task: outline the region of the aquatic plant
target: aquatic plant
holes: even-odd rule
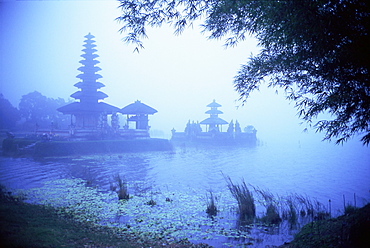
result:
[[[207,196],[207,205],[206,212],[208,215],[208,216],[212,217],[216,215],[217,215],[217,207],[215,203],[215,198],[212,191],[210,191],[208,196],[208,193]]]
[[[127,182],[125,178],[123,177],[122,179],[121,177],[118,173],[114,178],[116,183],[117,183],[118,187],[117,191],[116,191],[118,195],[119,200],[128,200],[130,197],[129,192],[128,194]]]
[[[261,221],[268,224],[279,224],[282,220],[279,213],[278,208],[278,202],[277,197],[276,197],[269,191],[253,186],[251,186],[254,190],[262,199],[260,202],[266,209],[265,215],[261,218]]]
[[[286,196],[285,199],[283,209],[282,218],[288,221],[290,228],[294,228],[297,223],[298,217],[296,206],[299,205],[295,202],[296,198],[294,196],[290,195],[288,196]]]
[[[79,179],[59,179],[57,180],[47,181],[42,188],[34,188],[26,190],[19,190],[14,193],[17,195],[21,194],[27,196],[27,202],[41,204],[57,208],[62,214],[73,215],[76,220],[84,222],[99,222],[102,218],[106,218],[108,216],[114,216],[110,214],[103,215],[104,209],[108,209],[109,205],[106,199],[107,196],[101,192],[99,192],[97,188],[90,187],[86,187],[86,181]]]
[[[298,215],[297,206],[299,206],[298,202],[297,201],[296,195],[289,195],[284,197],[282,208],[282,217],[283,219],[288,221],[290,230],[291,229],[293,229],[297,227],[296,225],[298,220]]]
[[[301,217],[303,217],[307,216],[311,218],[311,221],[313,221],[315,213],[314,206],[315,205],[313,201],[307,196],[306,196],[295,194],[294,197],[296,200],[298,204],[300,209],[299,212]]]
[[[156,201],[155,201],[152,199],[148,201],[144,204],[151,206],[155,206],[157,204]]]
[[[153,198],[154,193],[152,191],[151,193],[151,197],[149,201],[145,202],[145,204],[153,207],[153,206],[157,205],[157,203]]]
[[[244,180],[243,180],[241,184],[234,184],[229,176],[225,178],[227,181],[227,185],[233,197],[237,200],[238,206],[239,221],[243,224],[248,224],[252,223],[256,215],[256,208],[253,196],[251,192],[248,188]]]
[[[265,215],[261,218],[262,222],[269,224],[279,224],[282,220],[277,209],[277,207],[271,204],[269,206],[268,204]]]

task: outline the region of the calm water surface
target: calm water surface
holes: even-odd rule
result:
[[[255,147],[223,147],[179,146],[172,152],[156,152],[96,155],[79,157],[49,158],[38,160],[27,158],[15,158],[1,157],[0,183],[11,189],[26,189],[42,187],[45,182],[63,178],[79,178],[85,180],[103,190],[108,190],[112,181],[112,177],[118,173],[125,176],[128,182],[143,181],[152,188],[163,191],[180,192],[185,195],[194,192],[205,195],[211,189],[214,193],[227,191],[227,185],[223,176],[228,176],[235,182],[240,182],[244,179],[246,183],[268,190],[275,194],[284,195],[295,193],[309,196],[317,199],[325,205],[331,199],[333,212],[343,211],[343,197],[349,202],[358,206],[364,205],[370,198],[370,149],[356,142],[350,142],[342,146],[337,146],[331,143],[319,142],[311,142],[306,140],[299,142],[278,142],[262,143]]]

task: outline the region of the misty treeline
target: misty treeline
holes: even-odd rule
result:
[[[289,100],[293,101],[301,118],[309,125],[325,133],[325,139],[341,143],[356,135],[360,135],[364,144],[370,144],[370,49],[369,27],[370,19],[370,1],[356,0],[329,1],[325,0],[286,0],[282,1],[268,0],[261,1],[251,0],[198,0],[120,0],[121,15],[117,19],[121,25],[120,31],[125,34],[124,41],[134,43],[137,51],[143,47],[143,39],[147,38],[147,28],[170,24],[175,30],[175,34],[181,34],[184,29],[200,21],[202,30],[211,39],[225,38],[225,45],[231,48],[251,35],[257,39],[260,50],[259,54],[250,56],[234,78],[234,87],[243,102],[249,97],[250,93],[259,88],[262,82],[266,82],[268,86],[282,89]],[[331,115],[322,119],[322,113]]]
[[[18,108],[13,106],[8,99],[5,98],[1,92],[0,95],[0,130],[10,130],[35,131],[40,128],[55,129],[67,128],[70,123],[70,117],[62,114],[56,109],[67,104],[68,102],[61,98],[54,99],[47,97],[36,91],[35,91],[22,96],[18,106]]]

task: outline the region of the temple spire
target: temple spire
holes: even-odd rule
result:
[[[219,104],[214,100],[212,100],[214,101],[206,106],[212,109],[207,110],[205,113],[210,115],[210,117],[200,122],[200,124],[209,126],[208,131],[220,131],[220,127],[225,124],[229,124],[226,121],[218,117],[219,114],[223,114],[224,113],[217,108],[223,106]]]
[[[90,103],[97,102],[109,96],[98,90],[106,85],[96,81],[103,77],[99,74],[96,73],[102,69],[95,65],[101,62],[95,59],[100,56],[94,53],[97,52],[95,43],[94,36],[90,33],[84,37],[87,39],[84,42],[86,43],[82,46],[86,47],[81,51],[85,52],[80,56],[84,59],[79,62],[83,65],[77,69],[83,73],[75,76],[81,80],[81,81],[73,85],[81,90],[76,92],[70,96],[76,99],[79,99],[81,103]]]
[[[116,113],[120,111],[120,109],[102,101],[100,101],[109,96],[98,90],[106,85],[96,81],[103,76],[96,73],[102,69],[96,66],[99,62],[96,58],[99,57],[96,53],[94,37],[91,33],[85,36],[83,54],[80,56],[84,59],[79,62],[83,65],[77,69],[82,73],[76,76],[81,81],[73,85],[80,89],[70,96],[80,101],[73,102],[57,109],[64,114],[70,114],[75,117],[71,119],[71,126],[75,126],[76,130],[81,129],[88,129],[93,130],[104,127],[107,122],[107,115]]]

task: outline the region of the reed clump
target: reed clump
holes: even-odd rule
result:
[[[209,196],[207,193],[207,206],[206,213],[209,215],[207,216],[213,217],[211,216],[216,216],[218,211],[215,201],[215,197],[212,192],[209,192]]]
[[[279,213],[278,206],[278,201],[274,195],[270,192],[266,190],[263,190],[257,187],[252,186],[255,192],[259,195],[262,200],[261,203],[266,209],[265,215],[261,217],[261,221],[268,224],[279,224],[282,220]]]
[[[326,207],[323,204],[316,200],[311,200],[307,198],[306,201],[309,202],[307,212],[311,218],[311,221],[317,220],[321,220],[330,219],[331,217],[331,211],[328,211]],[[329,204],[331,204],[331,202],[329,199]],[[332,206],[328,207],[331,208],[331,207]]]
[[[114,182],[115,182],[111,187],[112,190],[117,192],[118,198],[120,200],[127,200],[131,197],[130,196],[128,192],[127,182],[125,178],[120,176],[118,173],[114,178]]]
[[[266,210],[266,214],[261,218],[262,222],[269,224],[279,224],[282,220],[280,216],[276,206],[271,204],[267,206]]]
[[[296,198],[292,196],[288,196],[285,200],[285,205],[282,216],[283,216],[283,219],[286,219],[290,225],[291,229],[292,228],[297,224],[298,216],[297,210],[296,207],[297,206],[296,201],[295,203]]]
[[[299,212],[301,217],[305,217],[306,216],[310,217],[311,221],[315,220],[314,219],[315,213],[315,205],[317,206],[318,204],[314,202],[307,196],[306,196],[295,194],[294,196],[300,207],[300,211]]]
[[[244,180],[243,180],[241,184],[234,184],[230,178],[231,177],[227,177],[226,179],[228,184],[228,187],[231,193],[238,203],[238,207],[239,219],[242,223],[248,224],[252,223],[255,218],[256,214],[256,210],[255,201],[251,192],[248,188]]]

